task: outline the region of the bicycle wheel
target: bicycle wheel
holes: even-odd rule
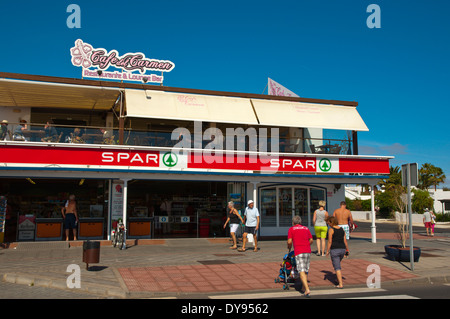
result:
[[[123,231],[120,231],[119,235],[118,233],[118,242],[119,248],[120,250],[124,249],[124,235]]]
[[[115,247],[117,246],[117,233],[116,231],[112,237],[111,242],[112,240],[112,246]]]

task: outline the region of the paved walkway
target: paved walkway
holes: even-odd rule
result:
[[[286,240],[260,241],[258,253],[251,250],[242,253],[229,249],[230,243],[228,238],[216,239],[173,239],[137,241],[130,241],[127,249],[122,251],[110,246],[109,242],[103,240],[101,248],[100,263],[91,265],[88,271],[82,260],[82,242],[72,242],[70,246],[65,242],[52,242],[20,243],[7,249],[0,250],[0,275],[4,282],[70,291],[97,298],[153,298],[166,297],[189,298],[207,298],[208,296],[233,293],[282,291],[282,284],[274,281],[278,274],[283,256],[287,251]],[[366,286],[369,275],[368,266],[374,264],[380,266],[382,286],[415,281],[423,282],[436,281],[450,282],[450,239],[448,235],[432,237],[415,234],[414,245],[422,248],[422,255],[413,272],[409,269],[410,263],[393,262],[385,258],[384,245],[398,243],[393,233],[377,233],[377,243],[370,242],[370,233],[354,232],[350,241],[350,257],[342,261],[344,286]],[[329,257],[321,257],[312,255],[310,272],[308,277],[311,290],[333,287],[336,279]],[[67,288],[67,280],[72,273],[67,271],[70,265],[79,265],[81,288]],[[312,248],[316,247],[314,242]]]

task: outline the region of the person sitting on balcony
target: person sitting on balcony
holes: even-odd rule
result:
[[[25,120],[20,120],[20,124],[15,128],[13,135],[13,140],[16,141],[26,141],[26,139],[23,133],[24,130],[27,130],[27,121]]]
[[[114,144],[114,135],[112,135],[112,131],[101,128],[100,131],[102,132],[103,136],[103,144]]]
[[[3,120],[0,127],[0,140],[5,140],[8,132],[8,122],[7,120]]]
[[[86,142],[81,138],[81,132],[80,128],[75,128],[73,133],[71,133],[71,142],[74,143],[80,143],[82,144]]]
[[[52,123],[52,121],[47,121],[46,125],[44,127],[45,136],[40,140],[43,142],[52,142],[57,140],[58,138],[58,134],[55,128],[51,125]]]

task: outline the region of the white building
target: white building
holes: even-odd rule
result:
[[[450,191],[445,191],[441,189],[430,189],[428,190],[431,196],[434,200],[434,211],[437,213],[441,213],[445,212],[446,213],[450,213]]]

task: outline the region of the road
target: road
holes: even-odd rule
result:
[[[434,284],[405,284],[396,286],[390,285],[388,287],[372,288],[362,287],[338,289],[312,289],[310,299],[450,299],[450,284],[446,283],[436,283]],[[270,292],[251,294],[235,294],[215,296],[210,296],[210,299],[231,299],[236,300],[257,299],[261,300],[266,299],[281,299],[285,300],[294,299],[307,299],[304,295],[292,289],[288,291]]]
[[[395,233],[398,231],[398,227],[396,223],[392,222],[376,222],[376,229],[377,233]],[[371,222],[365,221],[354,221],[358,227],[356,231],[363,232],[371,232]],[[450,237],[450,226],[443,227],[437,226],[435,228],[435,236],[443,236]],[[425,227],[421,225],[413,225],[413,234],[421,234],[425,235],[426,231]]]

